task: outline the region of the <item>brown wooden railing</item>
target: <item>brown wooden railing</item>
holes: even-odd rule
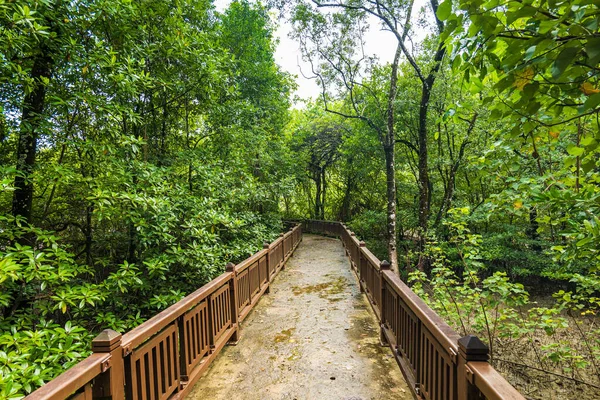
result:
[[[492,400],[525,398],[501,376],[488,362],[489,352],[488,347],[475,336],[469,335],[462,338],[447,324],[389,269],[389,262],[378,260],[352,232],[339,222],[318,221],[310,220],[303,223],[304,231],[340,237],[344,246],[352,267],[358,277],[361,289],[366,295],[380,323],[382,343],[389,345],[404,375],[416,398],[439,400],[474,400],[484,398]]]
[[[266,243],[262,250],[237,265],[227,264],[226,272],[144,323],[123,335],[107,329],[92,341],[93,354],[25,398],[29,400],[49,399],[53,400],[64,399],[88,400],[101,398],[147,400],[183,399],[227,342],[238,342],[240,324],[264,293],[268,293],[270,284],[299,244],[302,237],[302,226],[297,224],[271,244]]]

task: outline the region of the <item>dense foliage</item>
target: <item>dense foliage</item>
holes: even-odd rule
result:
[[[329,189],[324,207],[324,219],[344,219],[380,258],[395,257],[388,244],[392,232],[384,226],[396,216],[397,234],[391,239],[398,245],[398,272],[411,281],[418,292],[461,333],[477,333],[491,346],[494,363],[524,392],[565,398],[593,394],[600,386],[600,336],[598,330],[600,303],[600,116],[600,32],[597,3],[586,1],[514,1],[432,0],[419,11],[413,1],[299,1],[289,8],[296,35],[314,76],[323,85],[319,104],[331,114],[329,128],[345,125],[336,158],[322,178]],[[299,168],[297,193],[289,214],[320,216],[311,209],[318,186],[306,180],[303,168]],[[389,65],[369,56],[365,33],[368,25],[390,31]],[[289,129],[310,145],[301,125],[291,125]],[[392,136],[394,145],[391,150],[381,130]],[[389,196],[390,179],[394,179],[395,196]],[[391,175],[388,167],[390,154],[395,158]],[[302,117],[309,118],[314,112],[309,108]]]
[[[245,0],[233,1],[224,13],[216,12],[210,0],[0,1],[0,398],[19,398],[87,355],[89,339],[103,327],[126,331],[220,273],[226,262],[242,259],[280,231],[281,217],[345,220],[379,257],[391,259],[392,265],[434,309],[461,333],[477,333],[491,346],[493,363],[516,385],[531,396],[572,398],[592,394],[600,385],[600,116],[600,47],[599,6],[595,1],[431,0],[420,10],[413,0],[270,1],[287,16],[313,79],[321,84],[321,97],[290,111],[293,80],[276,65],[273,17],[265,6]],[[369,28],[390,31],[389,64],[369,55],[365,36]]]
[[[20,398],[87,355],[92,335],[108,327],[124,333],[221,273],[227,261],[241,261],[279,233],[281,226],[278,210],[279,198],[287,192],[285,168],[289,161],[281,132],[287,121],[292,80],[274,63],[274,27],[265,7],[244,1],[234,1],[223,14],[217,13],[209,0],[157,1],[0,1],[0,159],[1,181],[0,204],[0,398]]]

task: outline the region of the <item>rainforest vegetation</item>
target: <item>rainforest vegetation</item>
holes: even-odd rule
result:
[[[91,338],[105,327],[126,332],[223,272],[226,263],[242,260],[282,232],[284,220],[321,219],[345,221],[378,257],[389,260],[393,269],[461,334],[476,333],[490,346],[492,363],[528,398],[595,398],[600,390],[600,7],[592,0],[431,0],[420,4],[412,0],[234,1],[221,13],[210,0],[74,0],[0,0],[0,399],[22,397],[87,356]],[[296,80],[274,62],[276,23],[289,24],[308,70],[302,72],[321,86],[321,96],[307,101],[292,100]],[[369,55],[365,38],[369,28],[388,31],[389,63]]]

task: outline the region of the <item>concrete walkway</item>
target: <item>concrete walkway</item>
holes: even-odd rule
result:
[[[379,346],[379,331],[376,320],[365,298],[360,294],[358,285],[339,240],[304,234],[303,241],[271,287],[271,293],[265,296],[242,324],[241,339],[237,345],[226,347],[195,386],[188,399],[234,400],[295,399],[344,399],[348,400],[385,399],[413,399],[410,391],[388,348]]]

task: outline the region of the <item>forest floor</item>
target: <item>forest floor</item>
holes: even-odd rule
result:
[[[379,331],[376,318],[359,288],[339,240],[304,234],[303,241],[271,286],[271,293],[265,296],[242,324],[241,339],[237,345],[225,348],[192,390],[189,399],[298,399],[343,399],[347,400],[388,399],[412,399],[412,395],[389,349],[379,344]]]

